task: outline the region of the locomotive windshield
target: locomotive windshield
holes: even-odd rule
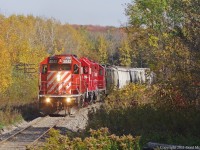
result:
[[[71,64],[50,64],[50,71],[61,71],[62,70],[67,71],[71,70]]]

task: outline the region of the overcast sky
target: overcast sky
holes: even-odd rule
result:
[[[39,16],[49,18],[53,17],[54,18],[62,22],[62,23],[79,24],[85,25],[86,24],[101,25],[118,26],[118,27],[126,23],[127,22],[127,18],[125,14],[126,3],[129,3],[133,0],[0,0],[0,13],[5,15],[7,16],[13,14],[25,14],[23,15],[31,14],[35,16]]]

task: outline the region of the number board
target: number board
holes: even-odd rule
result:
[[[71,64],[72,60],[71,61],[71,57],[67,57],[63,60],[63,64]]]
[[[54,57],[50,57],[49,62],[50,63],[58,63],[58,59]]]

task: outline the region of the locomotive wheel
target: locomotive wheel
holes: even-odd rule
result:
[[[89,104],[91,105],[93,103],[94,99],[94,94],[91,94],[89,98]]]
[[[93,98],[92,102],[95,104],[97,100],[98,96],[97,92],[96,95],[94,92],[93,94]]]

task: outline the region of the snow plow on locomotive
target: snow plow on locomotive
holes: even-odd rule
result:
[[[49,114],[54,112],[58,110],[68,110],[68,113],[70,113],[70,108],[75,105],[82,107],[86,102],[89,103],[94,102],[100,98],[100,94],[105,93],[106,88],[105,79],[105,68],[99,64],[84,57],[79,59],[74,55],[54,55],[56,56],[48,57],[40,63],[39,86],[39,108],[42,113]]]

